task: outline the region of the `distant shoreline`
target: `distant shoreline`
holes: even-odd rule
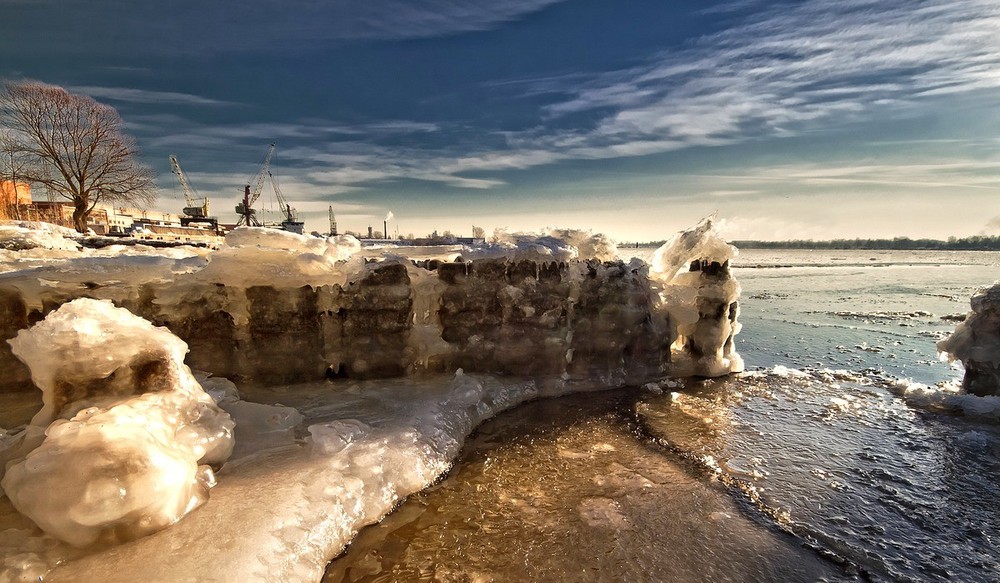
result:
[[[926,239],[912,239],[905,237],[889,239],[839,239],[823,241],[805,240],[766,241],[754,240],[736,240],[728,242],[742,249],[775,249],[840,250],[913,250],[950,251],[1000,251],[1000,236],[973,236],[961,238],[950,237],[946,240]],[[623,243],[622,247],[635,246],[639,248],[660,247],[665,241],[639,243]]]

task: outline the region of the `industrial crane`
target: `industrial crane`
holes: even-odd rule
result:
[[[240,216],[236,226],[263,226],[256,217],[256,212],[251,206],[259,199],[265,178],[268,174],[269,165],[275,149],[275,144],[271,143],[256,173],[245,187],[244,191],[243,202],[236,205],[235,210]]]
[[[280,190],[277,179],[270,171],[268,174],[274,193],[285,219],[281,223],[281,228],[286,231],[300,234],[304,234],[304,223],[298,220],[296,212],[286,201]]]
[[[168,157],[171,163],[172,171],[178,178],[185,198],[186,206],[182,209],[185,216],[181,217],[181,224],[186,226],[192,223],[208,223],[217,228],[217,218],[209,216],[209,201],[207,197],[203,198],[200,205],[196,202],[199,197],[197,193],[184,174],[178,161],[175,155],[172,154]]]

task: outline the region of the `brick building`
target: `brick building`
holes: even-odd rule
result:
[[[28,218],[25,215],[27,208],[31,203],[31,189],[29,184],[5,180],[0,181],[0,220],[20,220]]]

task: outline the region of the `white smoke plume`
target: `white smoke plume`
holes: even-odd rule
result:
[[[980,234],[984,236],[991,236],[1000,235],[1000,216],[995,216],[987,222],[984,228]]]

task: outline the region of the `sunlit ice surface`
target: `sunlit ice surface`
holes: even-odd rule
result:
[[[698,471],[663,450],[638,433],[632,412],[638,392],[633,390],[537,401],[500,416],[482,426],[468,442],[455,470],[441,483],[407,500],[395,513],[360,534],[345,555],[330,563],[325,582],[423,581],[834,581],[840,570],[777,529],[750,519],[719,483],[703,480]]]
[[[201,580],[230,581],[269,580],[317,580],[330,557],[335,556],[363,525],[376,521],[408,495],[422,489],[450,467],[466,435],[483,420],[528,399],[602,387],[599,383],[572,387],[560,382],[540,386],[535,380],[458,374],[376,381],[323,383],[246,390],[245,395],[258,403],[283,405],[262,415],[251,406],[246,411],[223,400],[220,405],[230,411],[236,421],[238,442],[241,423],[252,428],[254,448],[238,449],[218,474],[209,503],[168,528],[136,541],[84,556],[36,529],[3,503],[4,528],[8,528],[7,553],[42,570],[56,562],[70,561],[45,575],[50,581]],[[287,411],[291,407],[301,415],[297,430],[289,431]]]

